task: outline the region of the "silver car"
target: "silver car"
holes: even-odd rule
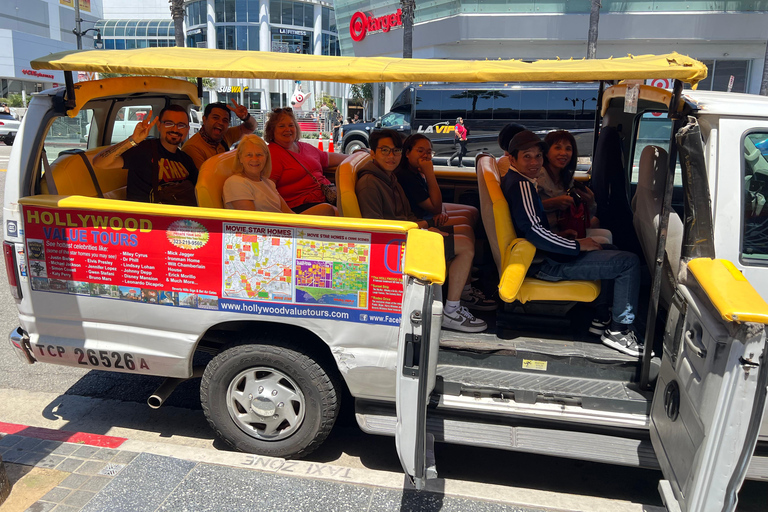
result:
[[[5,113],[0,113],[0,140],[9,146],[13,145],[14,140],[19,129],[20,123],[13,115]]]

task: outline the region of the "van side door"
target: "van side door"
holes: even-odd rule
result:
[[[765,325],[768,321],[768,306],[733,264],[725,260],[698,258],[688,262],[688,281],[678,286],[670,307],[664,335],[662,361],[652,403],[650,426],[651,440],[664,475],[659,487],[663,499],[670,510],[693,511],[730,511],[736,508],[737,497],[756,443],[765,405],[768,374]]]
[[[395,437],[398,455],[405,472],[417,489],[424,489],[428,480],[437,477],[434,461],[434,438],[427,434],[427,407],[435,384],[440,333],[442,318],[441,285],[445,279],[445,262],[443,258],[434,258],[433,254],[442,254],[443,248],[442,236],[432,232],[412,228],[407,235],[404,270],[406,281],[398,343],[396,398],[397,420]]]

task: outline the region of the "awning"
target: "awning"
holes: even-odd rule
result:
[[[619,58],[580,60],[542,60],[529,63],[518,60],[476,60],[407,59],[380,57],[342,57],[266,52],[171,47],[127,50],[87,50],[60,52],[32,61],[31,66],[36,69],[116,73],[139,75],[267,79],[313,80],[348,83],[401,82],[512,82],[587,81],[664,78],[677,79],[693,85],[707,77],[707,67],[697,60],[678,54],[630,56]]]

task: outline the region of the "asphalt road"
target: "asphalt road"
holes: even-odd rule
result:
[[[39,364],[24,365],[14,355],[8,342],[0,339],[0,398],[7,389],[17,395],[22,390],[28,392],[33,409],[20,411],[18,417],[47,417],[56,414],[56,405],[82,397],[95,399],[94,403],[103,405],[93,420],[94,433],[110,433],[111,428],[121,428],[121,435],[130,437],[150,433],[172,442],[180,442],[193,431],[194,440],[224,450],[223,443],[213,439],[213,432],[206,429],[199,398],[199,378],[180,385],[160,411],[167,410],[173,413],[161,415],[146,406],[146,399],[163,380],[159,378],[85,370],[78,368]],[[435,448],[438,471],[442,478],[496,484],[631,501],[644,504],[662,506],[656,487],[661,476],[660,472],[503,451],[450,445],[439,445]],[[349,403],[345,403],[336,428],[324,445],[308,457],[310,461],[398,472],[400,467],[393,439],[364,434],[358,429]],[[768,482],[747,482],[741,491],[739,511],[764,511],[768,502]],[[2,284],[0,291],[0,337],[4,338],[18,323],[16,307],[6,287]],[[0,144],[0,169],[5,170],[10,148]],[[88,430],[88,422],[80,418],[77,423],[71,422],[65,430]],[[4,191],[6,172],[0,172],[0,191]],[[15,417],[0,417],[0,421],[14,422]],[[198,427],[191,430],[190,421]],[[17,416],[5,411],[4,416]],[[42,403],[34,397],[44,397]],[[5,276],[4,267],[0,275]]]

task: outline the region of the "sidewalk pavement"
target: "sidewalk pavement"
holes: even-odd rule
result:
[[[546,510],[588,510],[593,512],[648,511],[658,509],[623,502],[482,484],[465,485],[440,479],[430,482],[431,490],[415,492],[402,474],[230,452],[127,440],[123,438],[61,431],[0,422],[0,452],[12,484],[11,494],[0,508],[0,512],[90,512],[113,511],[139,512],[188,510],[197,512],[254,510],[265,511],[469,511],[542,512]]]

